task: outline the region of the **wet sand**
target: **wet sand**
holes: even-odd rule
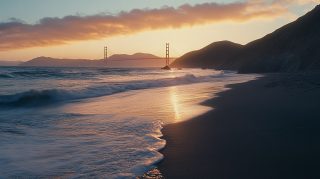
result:
[[[164,138],[167,142],[166,147],[161,151],[164,155],[164,159],[158,166],[161,172],[165,178],[237,178],[319,178],[320,154],[320,73],[301,73],[297,74],[271,74],[253,81],[241,84],[230,85],[230,90],[221,93],[218,97],[204,103],[213,107],[212,111],[191,120],[174,124],[166,125],[163,130]]]

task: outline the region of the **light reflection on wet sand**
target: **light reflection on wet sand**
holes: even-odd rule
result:
[[[174,114],[174,121],[180,121],[181,119],[180,104],[179,97],[177,93],[177,88],[174,86],[169,88],[169,93]]]

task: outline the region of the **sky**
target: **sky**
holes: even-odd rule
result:
[[[199,49],[215,41],[226,40],[244,44],[261,37],[292,21],[313,9],[315,5],[319,4],[319,0],[215,0],[211,1],[205,0],[122,0],[113,1],[109,0],[0,0],[0,60],[14,60],[25,61],[40,56],[47,56],[57,58],[68,58],[99,59],[103,58],[103,47],[108,46],[109,54],[132,54],[138,52],[150,53],[160,56],[165,56],[165,43],[170,43],[170,54],[174,57],[178,57],[190,51]]]

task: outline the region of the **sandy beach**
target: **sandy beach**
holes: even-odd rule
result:
[[[212,111],[188,121],[165,126],[162,132],[167,143],[166,147],[161,151],[165,158],[158,166],[165,178],[248,178],[320,178],[318,170],[320,155],[320,112],[320,73],[297,73],[295,74],[270,74],[253,81],[241,84],[230,85],[230,90],[221,93],[218,97],[204,103],[213,107]]]

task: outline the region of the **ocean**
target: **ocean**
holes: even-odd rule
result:
[[[257,78],[257,75],[241,75],[231,71],[218,71],[206,69],[187,69],[166,71],[154,68],[135,69],[125,68],[56,68],[14,67],[0,67],[0,178],[22,177],[35,178],[51,177],[84,178],[92,177],[107,178],[133,178],[141,175],[152,168],[165,157],[159,151],[166,145],[166,141],[160,137],[162,126],[187,120],[211,110],[211,107],[201,105],[205,100],[215,97],[219,92],[227,90],[226,85],[245,82]]]

